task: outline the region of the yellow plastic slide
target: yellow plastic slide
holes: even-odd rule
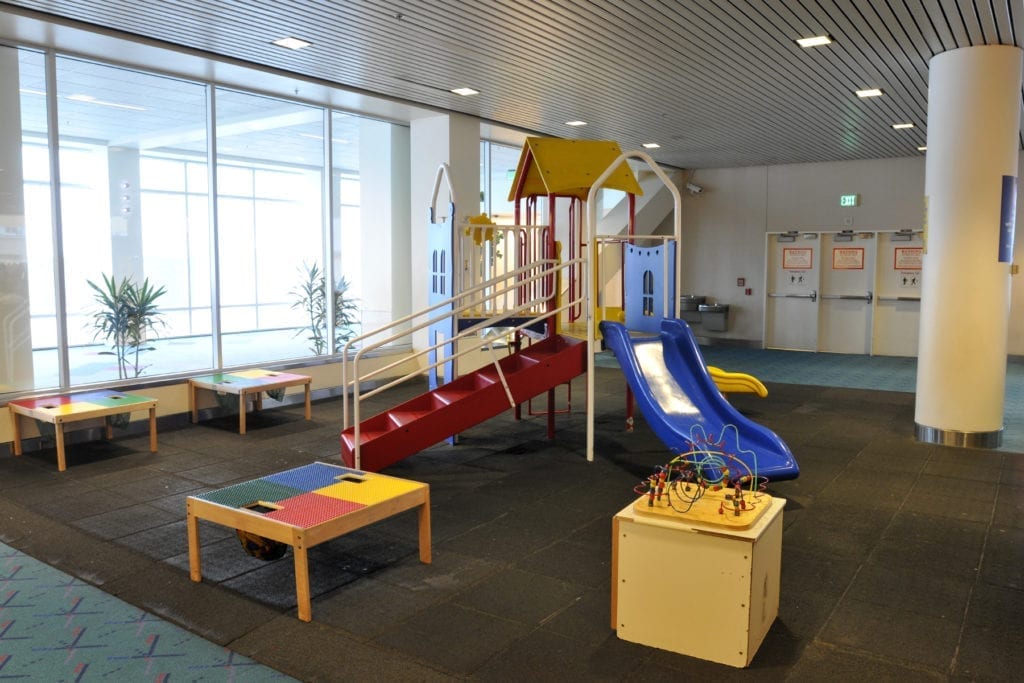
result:
[[[713,366],[707,366],[708,371],[719,390],[724,394],[735,393],[754,393],[764,399],[768,393],[767,388],[756,378],[748,374],[733,372],[729,372]]]

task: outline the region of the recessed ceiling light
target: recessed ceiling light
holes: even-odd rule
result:
[[[301,49],[313,45],[309,42],[295,37],[286,37],[271,42],[272,44],[294,50]]]
[[[917,146],[917,151],[919,151],[923,152],[927,150],[927,146],[919,146],[918,148]]]
[[[579,120],[571,120],[573,121],[568,121],[567,120],[566,125],[571,126],[583,126],[587,125],[585,121]]]
[[[658,143],[648,142],[650,143],[643,143],[642,146],[647,149],[656,149],[661,147]]]
[[[898,123],[892,124],[892,129],[909,129],[914,127],[913,123],[906,122],[904,123]]]
[[[799,46],[805,48],[815,47],[830,44],[832,41],[831,37],[827,35],[821,35],[812,37],[797,39],[796,41]]]
[[[479,91],[473,89],[468,87],[458,87],[460,88],[455,88],[450,91],[455,94],[462,96],[470,96],[479,94]]]
[[[883,93],[880,89],[874,88],[869,89],[856,90],[856,95],[861,98],[878,97],[883,95]]]
[[[145,107],[100,100],[91,95],[85,94],[73,94],[65,97],[72,101],[81,102],[120,109],[135,111],[148,111]]]

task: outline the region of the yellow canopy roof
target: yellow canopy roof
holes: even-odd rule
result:
[[[509,201],[524,197],[546,195],[573,196],[586,200],[593,183],[622,153],[618,144],[612,141],[570,140],[555,138],[530,137],[525,141],[510,192]],[[602,187],[640,195],[642,191],[628,163],[624,160],[607,179]]]

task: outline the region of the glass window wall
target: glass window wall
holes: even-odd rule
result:
[[[56,323],[53,231],[52,227],[46,98],[45,56],[39,52],[0,46],[0,393],[32,390],[37,386],[54,386],[59,380],[58,333]]]
[[[0,391],[0,395],[150,378],[329,356],[361,329],[408,313],[395,291],[408,287],[408,272],[392,272],[392,229],[407,229],[407,210],[408,132],[404,127],[318,107],[42,52],[0,46]],[[58,150],[48,148],[50,111],[57,122]],[[113,313],[135,310],[134,326]],[[54,83],[47,87],[47,60],[52,60]],[[53,183],[51,168],[59,172],[59,187]],[[217,114],[210,130],[210,104]]]
[[[212,332],[193,336],[189,325],[190,241],[197,240],[209,252],[209,232],[192,233],[190,226],[207,224],[205,214],[190,222],[190,214],[206,203],[205,187],[190,194],[201,205],[190,207],[185,178],[186,159],[206,168],[207,89],[205,85],[59,56],[56,63],[59,132],[60,206],[69,373],[71,386],[210,368],[213,358]],[[198,287],[210,291],[209,269],[198,277]],[[188,336],[187,353],[173,341]]]

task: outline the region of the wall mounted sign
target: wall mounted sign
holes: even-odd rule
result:
[[[1016,211],[1017,184],[1014,176],[1003,175],[1002,183],[999,249],[998,262],[1011,263],[1013,259],[1013,251]]]
[[[783,269],[788,270],[804,270],[813,268],[813,248],[783,248]]]
[[[904,271],[899,274],[898,286],[902,289],[913,289],[920,288],[921,276],[920,271]]]
[[[835,270],[859,270],[864,268],[864,248],[846,247],[837,247],[832,249],[832,268]]]
[[[894,250],[894,270],[920,270],[922,266],[922,260],[923,248],[919,247],[896,247]]]
[[[859,194],[847,194],[840,196],[840,207],[854,207],[859,206]]]

